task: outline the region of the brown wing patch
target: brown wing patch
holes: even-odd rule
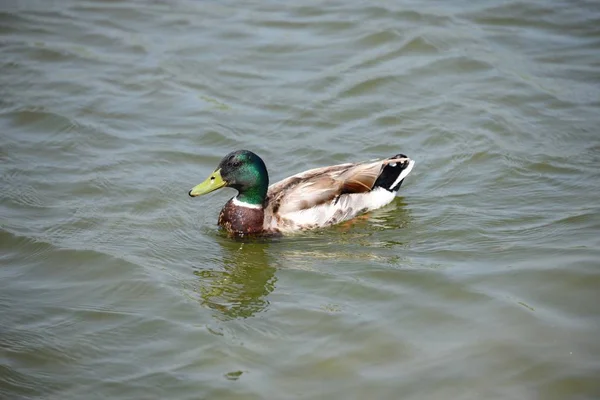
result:
[[[370,191],[372,188],[374,181],[372,182],[369,180],[357,178],[358,179],[352,179],[344,181],[342,185],[342,189],[340,194],[357,193],[362,193]]]
[[[279,199],[279,213],[286,213],[308,209],[332,200],[339,194],[342,182],[336,180],[326,176],[320,176],[298,184],[286,193],[282,193]]]
[[[343,175],[339,177],[344,181],[341,194],[350,193],[363,193],[371,190],[382,170],[382,164],[378,162],[376,163],[360,164],[342,174]]]
[[[383,160],[359,164],[343,164],[329,167],[313,169],[293,176],[276,183],[269,187],[267,213],[277,213],[284,214],[308,209],[325,203],[339,200],[340,196],[353,193],[365,193],[371,190],[383,168]]]

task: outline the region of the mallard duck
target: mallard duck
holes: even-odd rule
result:
[[[238,194],[229,200],[220,212],[218,224],[229,233],[235,235],[287,233],[332,225],[353,218],[359,214],[382,207],[393,200],[403,181],[413,168],[415,162],[401,153],[387,159],[358,163],[349,163],[311,169],[289,177],[269,186],[269,176],[264,162],[259,156],[249,150],[239,150],[230,153],[223,158],[215,170],[205,181],[189,190],[189,196],[195,197],[206,194],[223,187],[230,187],[237,190]]]

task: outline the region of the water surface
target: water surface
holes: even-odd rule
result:
[[[600,8],[596,1],[304,2],[300,5],[269,1],[12,1],[0,4],[0,397],[10,399],[367,399],[591,399],[600,397],[600,64]],[[225,190],[194,200],[186,192],[210,173],[224,154],[244,147],[262,155],[275,181],[307,168],[405,153],[418,162],[395,202],[352,223],[272,241],[235,241],[222,236],[215,226],[219,210],[233,192]]]

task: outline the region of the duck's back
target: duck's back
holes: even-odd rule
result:
[[[265,230],[291,231],[308,229],[335,224],[352,218],[367,211],[382,207],[392,201],[402,181],[412,168],[414,162],[401,154],[388,159],[356,164],[350,163],[308,170],[287,178],[270,186],[268,190],[264,224]]]

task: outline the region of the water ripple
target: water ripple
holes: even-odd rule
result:
[[[291,398],[301,392],[311,398],[443,398],[589,398],[597,392],[598,271],[599,111],[598,7],[592,1],[476,3],[310,2],[282,5],[272,1],[201,3],[186,0],[144,2],[67,1],[55,3],[5,1],[0,8],[0,200],[0,344],[4,350],[0,389],[1,398],[219,398],[224,397]],[[387,156],[403,151],[418,162],[395,202],[350,223],[274,240],[231,240],[215,227],[220,208],[235,193],[230,188],[195,200],[187,196],[188,189],[205,178],[224,154],[239,147],[254,150],[266,160],[272,182],[307,168]]]

